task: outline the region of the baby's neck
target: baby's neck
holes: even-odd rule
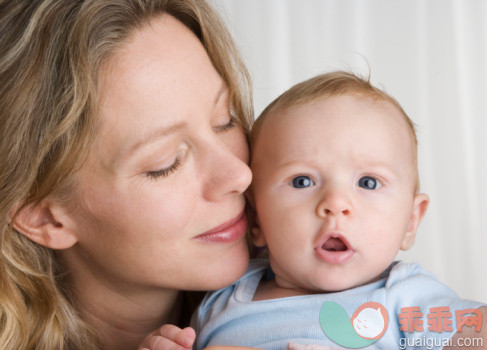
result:
[[[275,278],[269,279],[262,278],[255,292],[252,300],[255,301],[267,300],[283,298],[297,296],[319,294],[325,294],[330,292],[324,291],[312,291],[303,289],[295,288],[286,288],[281,286],[277,283]],[[363,285],[378,281],[381,277],[381,274],[372,280]],[[358,286],[354,287],[351,288],[360,287]]]
[[[255,301],[267,300],[297,296],[315,294],[317,294],[313,292],[304,290],[285,288],[281,287],[277,284],[275,279],[266,280],[262,279],[259,284],[254,295],[252,300]]]

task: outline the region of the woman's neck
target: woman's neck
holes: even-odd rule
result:
[[[147,335],[167,323],[174,324],[179,323],[183,304],[182,295],[179,291],[170,289],[148,288],[135,287],[129,284],[123,285],[112,283],[108,277],[93,273],[90,269],[80,268],[68,263],[70,274],[67,278],[74,303],[81,316],[98,334],[101,338],[104,350],[135,350]]]
[[[176,324],[178,323],[182,305],[181,293],[174,292],[164,298],[152,298],[149,296],[142,302],[121,296],[113,295],[107,299],[108,295],[100,296],[92,295],[92,293],[83,293],[84,295],[77,294],[77,307],[83,318],[87,322],[97,331],[101,338],[104,350],[122,350],[137,349],[138,346],[147,335],[167,323]]]

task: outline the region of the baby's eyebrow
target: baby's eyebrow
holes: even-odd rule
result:
[[[394,176],[395,177],[399,176],[401,172],[399,168],[391,165],[390,162],[382,161],[374,160],[376,161],[366,161],[359,163],[359,167],[365,171],[367,171],[367,170],[380,173],[385,176],[388,177]]]
[[[307,162],[301,159],[298,159],[294,160],[286,161],[282,163],[278,163],[274,168],[276,169],[280,169],[288,167],[300,165],[301,166],[306,165],[310,165],[309,162]]]
[[[287,161],[289,162],[281,163],[276,165],[275,168],[278,169],[294,165],[296,164],[296,161]]]
[[[366,160],[359,163],[360,165],[372,167],[378,167],[391,168],[391,164],[390,163],[385,161],[370,160]]]
[[[275,164],[277,165],[272,165],[273,170],[275,173],[286,172],[313,172],[320,171],[321,166],[312,160],[302,159],[294,159],[292,160],[288,160],[281,163]]]

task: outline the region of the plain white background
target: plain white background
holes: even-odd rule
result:
[[[225,19],[242,53],[254,81],[254,96],[256,115],[271,101],[290,86],[314,75],[336,69],[344,69],[367,75],[370,69],[373,82],[398,99],[407,113],[418,126],[419,158],[422,191],[429,194],[432,203],[418,233],[414,247],[406,253],[400,253],[399,259],[418,262],[464,298],[487,302],[487,253],[487,150],[487,1],[479,0],[212,0]]]

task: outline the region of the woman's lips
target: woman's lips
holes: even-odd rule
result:
[[[244,211],[233,219],[206,232],[195,237],[194,239],[210,243],[231,243],[239,240],[245,235],[247,228],[247,218]]]
[[[350,259],[353,255],[355,253],[348,242],[343,235],[336,233],[326,235],[315,248],[315,251],[319,259],[327,263],[334,264],[340,264],[344,263]]]

